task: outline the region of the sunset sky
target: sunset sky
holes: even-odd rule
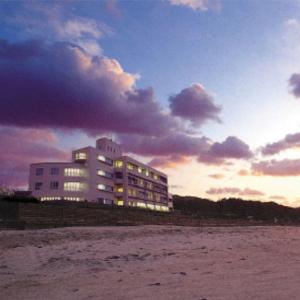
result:
[[[232,196],[255,200],[272,201],[291,206],[300,206],[300,1],[279,0],[273,1],[170,0],[140,1],[48,1],[0,2],[0,186],[27,189],[29,164],[34,162],[70,160],[70,150],[89,145],[94,146],[95,138],[108,136],[121,143],[124,151],[168,174],[171,193],[216,199]]]

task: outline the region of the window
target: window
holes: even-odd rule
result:
[[[118,207],[119,206],[123,206],[124,205],[124,201],[122,199],[118,199],[117,202]]]
[[[109,185],[99,184],[98,183],[97,188],[102,191],[113,192],[113,187]]]
[[[37,168],[36,171],[36,175],[38,176],[43,175],[43,168]]]
[[[36,182],[35,185],[35,190],[40,190],[42,187],[42,182]]]
[[[142,168],[140,167],[138,167],[138,172],[141,173],[142,173]]]
[[[85,175],[85,171],[84,169],[74,168],[65,168],[64,171],[64,176],[77,177],[84,177]]]
[[[64,190],[71,191],[81,191],[85,189],[85,184],[81,182],[65,182],[64,185]]]
[[[86,160],[87,158],[87,154],[84,152],[79,152],[75,153],[75,159],[78,160]]]
[[[57,190],[59,187],[59,182],[57,181],[51,181],[50,184],[50,189],[52,189]]]
[[[124,189],[122,185],[117,186],[115,187],[115,191],[119,193],[123,193],[124,191]]]
[[[102,170],[98,170],[97,173],[100,177],[101,176],[108,178],[113,178],[113,173],[106,171]]]
[[[115,167],[120,168],[124,167],[123,166],[123,161],[117,160],[115,162]]]
[[[123,173],[121,172],[115,172],[115,178],[118,179],[122,179],[123,177]]]
[[[154,179],[157,180],[158,180],[158,175],[156,174],[154,174]]]
[[[109,158],[102,155],[98,155],[98,157],[97,157],[99,161],[103,162],[109,165],[112,165],[113,164],[113,160]]]
[[[50,174],[53,175],[59,175],[59,168],[57,167],[52,168],[50,170]]]
[[[129,170],[134,170],[134,165],[130,163],[129,164],[128,162],[127,167]]]

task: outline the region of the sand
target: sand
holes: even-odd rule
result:
[[[141,226],[139,227],[89,227],[18,231],[0,231],[0,299],[36,299],[131,299],[181,299],[208,299],[273,299],[300,299],[300,227],[206,227],[200,228],[165,226]]]

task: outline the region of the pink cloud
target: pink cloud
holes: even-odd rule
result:
[[[284,159],[282,160],[275,160],[263,161],[255,163],[252,164],[252,171],[253,175],[259,175],[280,176],[300,176],[300,160]]]
[[[218,165],[223,164],[229,159],[243,159],[247,160],[253,157],[253,154],[250,149],[248,145],[236,137],[232,136],[228,136],[226,140],[221,143],[217,142],[212,145],[207,152],[199,153],[198,161],[203,163],[210,164],[214,164]]]
[[[61,149],[56,146],[57,138],[51,130],[26,129],[22,129],[10,127],[0,127],[0,163],[1,167],[0,172],[0,185],[4,186],[17,187],[23,186],[27,184],[28,178],[29,164],[34,162],[47,161],[52,159],[56,161],[70,160],[70,154],[62,149]]]
[[[264,196],[265,194],[263,192],[256,190],[248,188],[240,189],[241,188],[229,187],[224,187],[222,188],[211,188],[205,193],[212,195],[229,195],[248,196],[255,196],[253,197],[260,196]]]
[[[218,180],[226,178],[225,177],[225,175],[223,174],[211,174],[207,176],[211,177],[209,178],[217,179]]]
[[[282,151],[294,148],[300,148],[300,133],[296,133],[294,134],[289,134],[284,137],[284,139],[278,141],[273,143],[267,144],[266,146],[262,147],[261,151],[263,155],[273,155],[282,152]]]

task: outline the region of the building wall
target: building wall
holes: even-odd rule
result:
[[[75,150],[72,154],[72,158],[73,162],[67,163],[48,163],[32,164],[30,170],[30,178],[29,186],[33,196],[46,200],[54,200],[63,198],[67,200],[73,200],[95,202],[110,204],[114,203],[118,205],[133,206],[163,211],[167,211],[170,206],[168,199],[168,186],[166,174],[158,171],[127,156],[122,156],[122,151],[119,145],[106,138],[96,140],[96,147],[87,147]],[[58,174],[53,174],[52,169],[58,169]],[[38,174],[38,169],[43,169],[43,174]],[[37,189],[36,183],[42,183],[41,187]],[[66,190],[66,186],[72,189],[73,185],[75,190]],[[58,182],[58,186],[53,186],[53,182]],[[81,190],[76,190],[79,186]]]

